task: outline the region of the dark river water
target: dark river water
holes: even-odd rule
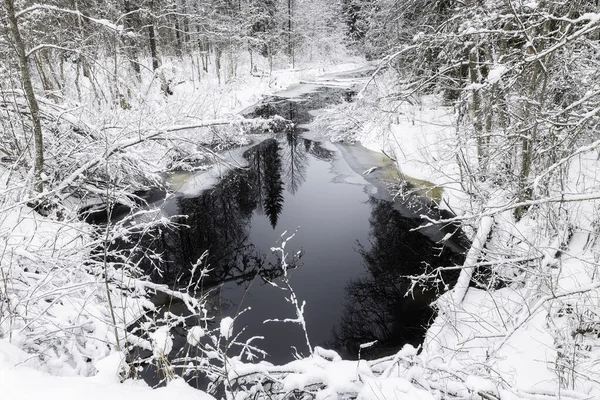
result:
[[[429,304],[446,285],[451,285],[456,277],[443,275],[425,289],[418,285],[412,295],[405,296],[411,282],[407,277],[462,262],[462,242],[457,233],[448,240],[440,241],[448,232],[441,230],[417,231],[422,213],[435,214],[428,200],[408,197],[401,201],[392,201],[381,174],[367,177],[361,173],[382,157],[363,148],[311,140],[302,125],[312,118],[309,112],[349,97],[349,92],[343,89],[324,89],[306,96],[303,101],[275,99],[252,110],[252,116],[269,116],[277,114],[294,121],[295,127],[276,134],[243,151],[244,167],[228,171],[212,187],[176,193],[162,205],[163,213],[170,215],[188,215],[180,221],[190,227],[162,232],[152,246],[163,254],[162,275],[154,274],[152,279],[175,286],[189,280],[190,266],[207,250],[209,255],[205,261],[213,270],[205,285],[213,288],[209,302],[218,319],[245,311],[235,320],[235,333],[245,328],[240,339],[256,336],[265,338],[255,343],[269,354],[266,359],[274,364],[292,361],[294,353],[308,354],[303,331],[298,324],[263,321],[274,318],[295,318],[295,308],[284,299],[287,293],[265,282],[280,279],[280,260],[270,249],[278,244],[284,232],[296,234],[287,244],[288,261],[293,267],[290,271],[290,283],[300,301],[306,301],[305,318],[311,344],[334,349],[345,357],[356,358],[360,344],[378,339],[378,344],[362,352],[361,356],[374,357],[392,353],[406,343],[420,344],[433,313]]]

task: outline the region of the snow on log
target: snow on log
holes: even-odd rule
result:
[[[480,219],[476,235],[474,240],[469,250],[458,279],[454,289],[453,298],[456,305],[460,304],[464,300],[472,278],[473,272],[488,236],[492,228],[493,222],[493,218],[490,216],[486,216]]]

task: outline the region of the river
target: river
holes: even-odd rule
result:
[[[189,281],[191,265],[208,250],[204,263],[213,270],[203,286],[210,288],[209,303],[217,322],[224,317],[236,317],[234,330],[241,333],[240,340],[258,335],[264,338],[254,343],[268,353],[267,361],[277,364],[292,361],[294,354],[307,355],[308,350],[300,324],[264,321],[271,319],[295,318],[295,308],[285,300],[287,293],[267,282],[280,282],[280,259],[270,249],[295,232],[295,236],[286,244],[287,260],[292,266],[289,282],[299,300],[306,302],[304,315],[311,344],[335,349],[345,357],[356,358],[360,344],[377,340],[377,345],[363,351],[363,356],[374,357],[390,354],[406,343],[420,345],[433,312],[429,305],[439,292],[452,285],[453,276],[441,275],[426,288],[419,286],[407,296],[411,283],[407,276],[462,262],[464,248],[458,232],[450,237],[447,231],[436,228],[425,231],[415,230],[421,223],[420,214],[438,215],[430,200],[413,195],[395,201],[388,192],[386,178],[394,167],[385,157],[357,145],[333,144],[316,138],[306,127],[316,110],[330,104],[351,99],[351,81],[357,76],[345,75],[347,84],[340,84],[340,75],[324,83],[299,85],[248,110],[250,116],[281,116],[294,122],[293,129],[258,137],[254,145],[232,151],[225,155],[237,168],[216,168],[198,173],[180,173],[169,177],[174,192],[165,202],[156,203],[167,216],[187,215],[177,220],[189,227],[159,233],[150,245],[163,256],[162,272],[151,274],[154,281],[177,286]],[[186,345],[183,333],[176,342],[175,349]],[[373,174],[363,174],[372,167],[378,167]]]

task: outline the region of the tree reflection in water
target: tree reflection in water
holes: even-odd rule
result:
[[[378,340],[376,346],[361,350],[361,357],[368,358],[391,354],[405,344],[420,345],[434,312],[429,305],[447,285],[451,287],[457,279],[456,273],[442,275],[438,281],[425,284],[417,284],[412,293],[407,295],[412,283],[409,276],[419,275],[426,271],[442,266],[461,264],[464,259],[464,254],[455,253],[448,248],[433,242],[427,237],[412,229],[419,226],[421,220],[404,217],[395,207],[393,203],[370,197],[372,209],[371,217],[370,248],[359,245],[359,251],[363,258],[367,275],[348,284],[344,315],[335,331],[332,346],[348,357],[357,357],[360,344]]]
[[[280,140],[268,139],[246,151],[243,156],[248,160],[248,167],[229,172],[219,183],[195,197],[176,197],[177,214],[187,216],[175,218],[180,227],[170,230],[162,230],[152,235],[145,235],[142,245],[133,249],[144,249],[136,254],[146,272],[150,274],[153,282],[166,283],[177,286],[189,281],[192,266],[206,250],[209,254],[203,262],[213,270],[205,283],[212,284],[227,281],[248,282],[258,275],[272,280],[280,274],[279,260],[264,253],[269,249],[259,249],[249,240],[250,222],[254,213],[263,214],[275,230],[284,205],[284,189],[293,195],[306,179],[305,173],[309,154],[323,160],[332,160],[333,152],[324,148],[317,142],[301,138],[298,130],[285,133]],[[162,256],[158,268],[140,255],[149,249]]]
[[[264,212],[274,230],[277,224],[278,218],[283,208],[283,203],[284,199],[283,194],[284,186],[281,174],[282,174],[281,157],[279,151],[279,145],[275,139],[265,141],[261,144],[264,149],[254,152],[254,154],[260,154],[262,162],[262,169],[258,169],[258,173],[261,177],[259,182],[263,185],[257,186],[257,190],[262,192],[262,203]]]
[[[294,126],[281,133],[281,140],[269,139],[249,149],[243,156],[250,162],[247,168],[231,171],[216,185],[193,198],[177,197],[177,213],[186,216],[175,221],[185,226],[172,230],[163,230],[144,237],[141,244],[134,249],[144,268],[154,282],[167,283],[177,286],[179,281],[188,282],[191,267],[207,250],[209,255],[205,262],[211,266],[211,284],[228,280],[249,281],[257,274],[263,274],[267,277],[276,276],[280,266],[268,261],[266,255],[249,241],[250,222],[253,213],[264,214],[269,220],[271,227],[275,229],[284,205],[284,189],[294,195],[306,179],[306,168],[309,154],[319,160],[330,161],[333,157],[333,152],[324,148],[317,142],[299,137],[302,130],[298,125],[312,120],[309,111],[335,101],[341,96],[340,90],[324,88],[318,96],[308,97],[302,102],[276,100],[262,105],[249,116],[270,117],[278,114],[294,122]],[[148,248],[161,256],[162,260],[157,267],[141,256]]]
[[[300,144],[306,140],[300,137],[297,131],[290,131],[286,133],[286,140],[283,149],[282,155],[284,168],[283,175],[286,182],[286,188],[292,195],[296,193],[300,186],[306,181],[307,153]]]

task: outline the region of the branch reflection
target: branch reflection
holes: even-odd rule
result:
[[[412,229],[419,226],[420,220],[406,217],[396,210],[393,203],[370,197],[370,203],[372,208],[371,217],[370,248],[360,245],[358,250],[364,259],[367,275],[348,284],[344,313],[334,335],[333,347],[339,350],[348,357],[357,357],[360,344],[378,340],[375,346],[361,351],[361,357],[370,358],[392,354],[406,343],[418,346],[423,340],[426,328],[434,314],[429,305],[439,293],[456,281],[457,273],[445,273],[436,280],[417,284],[410,293],[412,282],[409,276],[420,275],[441,266],[446,266],[463,263],[464,255],[453,251],[448,247],[434,243],[427,237]]]
[[[203,262],[213,270],[205,283],[212,284],[233,280],[241,283],[251,281],[257,274],[270,279],[275,278],[279,272],[279,265],[257,248],[249,239],[251,219],[254,213],[265,216],[274,230],[284,209],[285,189],[293,196],[306,180],[306,171],[309,155],[324,160],[332,160],[333,152],[324,148],[317,142],[301,138],[297,131],[289,131],[279,139],[268,139],[247,150],[243,155],[248,161],[248,167],[230,172],[213,187],[204,191],[196,197],[176,197],[176,214],[186,215],[175,220],[181,226],[172,230],[160,230],[141,239],[142,245],[131,250],[145,272],[150,274],[153,281],[179,286],[181,282],[189,282],[192,265],[208,250],[208,256]],[[141,256],[150,249],[160,255],[161,261],[155,261]]]

